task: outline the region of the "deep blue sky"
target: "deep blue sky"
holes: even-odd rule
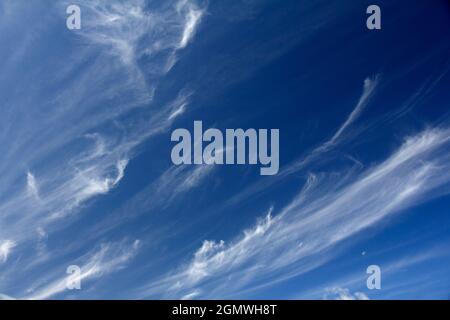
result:
[[[338,298],[399,299],[447,299],[450,295],[450,199],[448,195],[450,178],[450,72],[450,3],[444,0],[382,1],[337,1],[323,0],[291,1],[259,0],[207,1],[194,0],[156,1],[35,1],[8,1],[0,3],[0,67],[0,298],[39,299],[128,299],[207,298],[333,299]],[[280,130],[280,172],[274,176],[259,176],[259,166],[174,166],[171,161],[171,132],[178,127],[192,130],[194,120],[202,120],[205,128],[276,128]],[[66,29],[66,5],[78,4],[82,11],[82,30]],[[366,8],[373,3],[381,6],[382,30],[366,29]],[[370,291],[366,286],[366,267],[378,264],[382,273],[382,289]],[[81,290],[66,290],[67,266],[81,266]]]

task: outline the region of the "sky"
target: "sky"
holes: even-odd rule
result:
[[[447,0],[374,1],[307,0],[303,1],[249,0],[214,1],[86,0],[2,0],[0,10],[0,299],[450,299],[450,72],[450,4]],[[202,121],[205,128],[279,129],[279,171],[276,175],[262,176],[257,165],[173,165],[171,133],[178,128],[192,130],[194,121]],[[73,3],[81,8],[81,30],[68,30],[66,8]],[[381,30],[368,30],[366,8],[374,3],[381,8]],[[381,270],[381,288],[369,290],[367,268],[375,264]],[[68,278],[80,284],[80,288],[68,288]],[[79,268],[75,277],[67,273],[72,265]]]

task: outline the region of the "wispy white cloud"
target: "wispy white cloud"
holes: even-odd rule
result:
[[[39,192],[37,184],[36,179],[32,173],[28,171],[27,176],[27,187],[29,194],[35,198],[35,199],[39,200]]]
[[[198,290],[196,290],[182,297],[181,300],[191,300],[200,295],[200,291]]]
[[[375,77],[365,79],[363,91],[355,108],[350,114],[346,120],[337,131],[331,139],[324,144],[324,147],[328,147],[336,143],[339,138],[340,138],[348,127],[357,120],[369,102],[375,91],[378,85],[380,75],[373,76]]]
[[[376,76],[369,77],[364,80],[363,90],[356,105],[352,111],[347,117],[341,126],[337,130],[331,138],[312,150],[306,157],[303,157],[287,167],[281,174],[284,175],[288,175],[304,167],[320,157],[324,153],[335,147],[345,139],[345,133],[347,133],[352,125],[357,121],[375,93],[377,88],[379,85],[381,75],[374,75]]]
[[[46,50],[44,41],[38,41],[56,30],[49,28],[55,21],[60,24],[61,15],[50,15],[44,19],[40,33],[31,34],[25,24],[17,24],[16,37],[24,49],[19,51],[24,60],[32,60],[34,50],[26,50],[32,44],[49,55],[25,75],[17,70],[19,61],[6,53],[2,57],[2,72],[0,97],[4,102],[0,124],[0,143],[4,148],[0,158],[0,212],[1,239],[14,239],[14,242],[2,242],[1,260],[6,260],[12,249],[12,243],[25,250],[38,248],[32,255],[21,256],[25,263],[33,266],[62,252],[45,250],[45,241],[54,232],[68,226],[90,199],[103,195],[118,187],[125,176],[128,164],[137,153],[138,146],[152,137],[169,129],[172,124],[187,108],[191,93],[183,89],[173,100],[157,105],[153,103],[157,84],[165,75],[164,65],[179,48],[181,39],[187,36],[190,44],[200,20],[192,21],[192,11],[204,12],[205,8],[194,0],[166,2],[149,7],[144,0],[120,1],[81,1],[77,3],[82,9],[82,32],[72,32],[66,39],[74,50]],[[48,5],[32,3],[33,10],[18,10],[22,7],[11,1],[3,5],[9,21],[35,19],[35,14],[41,10],[48,12]],[[49,9],[65,13],[65,6],[72,2],[62,1]],[[21,88],[27,88],[26,93],[19,90],[9,90],[9,82],[21,83]],[[3,274],[14,274],[13,267],[3,264]],[[36,230],[46,230],[43,238]],[[14,278],[5,276],[1,280],[8,281]],[[191,21],[188,25],[190,32],[185,31],[187,21]],[[15,81],[4,81],[12,77]]]
[[[182,16],[183,18],[180,24],[182,32],[178,42],[172,50],[167,60],[164,68],[165,72],[169,72],[173,67],[176,63],[178,59],[177,54],[178,51],[183,49],[187,46],[194,36],[203,16],[206,11],[206,7],[202,6],[198,3],[192,1],[186,0],[179,0],[176,6],[176,9],[178,16]]]
[[[67,284],[69,277],[71,282],[80,282],[83,287],[88,281],[99,277],[104,276],[119,270],[125,266],[137,253],[139,249],[139,239],[130,244],[117,244],[112,243],[104,244],[96,251],[87,255],[86,257],[82,258],[83,262],[79,266],[82,272],[76,277],[73,275],[64,274],[44,285],[33,289],[31,294],[24,299],[35,300],[41,300],[49,298],[67,291]]]
[[[0,241],[0,263],[4,263],[7,261],[12,249],[16,246],[16,243],[14,241],[10,240],[2,240],[4,241]]]
[[[323,298],[325,300],[369,300],[369,298],[365,293],[361,292],[357,292],[351,293],[349,289],[347,288],[334,287],[332,288],[328,288],[326,289],[326,293]]]
[[[336,147],[345,142],[346,138],[351,137],[350,130],[352,125],[358,120],[362,113],[369,103],[371,99],[375,94],[380,82],[381,74],[366,78],[364,81],[363,89],[356,105],[350,114],[335,132],[332,137],[314,148],[313,150],[295,160],[281,169],[279,173],[271,179],[256,183],[251,185],[241,192],[227,201],[226,205],[232,205],[241,202],[255,194],[269,188],[269,187],[282,181],[293,174],[309,167],[312,163],[322,161],[324,154],[332,150]]]
[[[96,195],[104,194],[108,192],[119,183],[124,176],[125,169],[128,163],[129,159],[121,159],[117,161],[115,168],[116,173],[112,176],[103,176],[96,177],[95,172],[91,171],[91,169],[96,169],[91,167],[79,172],[75,179],[77,185],[84,186],[79,189],[77,193],[73,194],[77,204]],[[83,183],[79,182],[83,181]]]
[[[362,172],[342,175],[338,179],[312,175],[299,194],[274,217],[269,216],[256,226],[228,244],[221,242],[206,242],[195,255],[191,262],[168,276],[149,284],[143,291],[144,295],[161,294],[161,287],[173,287],[173,291],[168,296],[177,297],[198,288],[207,293],[207,297],[240,292],[244,288],[255,288],[288,278],[311,270],[334,256],[328,251],[336,245],[370,226],[374,226],[388,216],[397,213],[422,201],[439,195],[436,191],[447,192],[450,180],[448,164],[450,159],[449,147],[450,141],[449,131],[445,129],[428,129],[422,133],[407,139],[402,146],[383,162]]]
[[[184,0],[168,2],[157,6],[155,10],[145,10],[145,0],[133,0],[125,2],[114,1],[113,2],[97,1],[83,1],[79,4],[83,7],[83,21],[85,31],[81,35],[90,41],[107,47],[109,53],[118,57],[129,66],[136,65],[138,60],[143,57],[156,58],[161,65],[171,67],[155,68],[158,64],[154,63],[150,72],[157,74],[169,71],[176,61],[176,52],[186,47],[193,38],[206,9],[195,0]],[[146,42],[145,47],[140,44]]]
[[[197,27],[199,24],[201,19],[204,14],[204,9],[200,8],[192,3],[186,0],[182,0],[178,3],[177,8],[178,12],[184,12],[185,19],[184,26],[181,39],[178,45],[178,49],[185,48],[194,35]]]
[[[172,120],[181,115],[185,112],[187,104],[185,103],[183,103],[175,110],[169,115],[168,120]]]

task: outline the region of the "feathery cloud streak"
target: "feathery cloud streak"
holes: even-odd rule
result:
[[[170,298],[185,295],[197,289],[204,292],[203,297],[216,297],[225,294],[236,294],[244,288],[256,288],[262,282],[279,281],[308,271],[316,267],[331,257],[329,250],[342,241],[383,220],[386,216],[397,213],[422,201],[437,196],[436,189],[447,193],[450,180],[448,162],[450,158],[450,132],[446,129],[429,129],[418,135],[407,139],[400,148],[382,163],[357,175],[343,174],[337,181],[312,174],[297,197],[276,216],[270,214],[253,228],[228,244],[207,241],[196,253],[191,262],[177,271],[160,280],[150,284],[143,293],[149,295],[161,292],[162,287],[171,287]]]
[[[76,51],[48,50],[42,49],[39,40],[55,31],[46,25],[39,34],[28,33],[27,29],[17,29],[16,41],[25,49],[34,44],[36,50],[23,50],[21,58],[30,59],[41,49],[49,55],[26,74],[17,71],[17,61],[11,57],[3,59],[5,80],[10,77],[27,89],[26,95],[18,90],[8,90],[8,82],[2,80],[0,97],[5,103],[2,108],[0,143],[5,150],[0,157],[0,229],[1,251],[0,260],[3,274],[14,274],[8,263],[14,249],[32,249],[36,242],[41,246],[47,239],[40,236],[67,226],[74,219],[62,219],[77,214],[82,204],[97,196],[105,194],[117,186],[124,177],[128,163],[135,155],[136,147],[150,138],[165,131],[188,108],[190,92],[183,90],[171,101],[158,105],[153,103],[157,84],[168,72],[162,66],[191,42],[205,8],[194,0],[165,2],[158,7],[148,8],[146,1],[133,0],[129,1],[82,1],[78,3],[83,9],[83,33],[71,32],[68,40],[80,45]],[[36,3],[24,5],[8,2],[3,4],[10,20],[31,19],[36,10],[48,10],[47,4]],[[45,257],[31,255],[23,258],[25,263],[31,264]],[[54,11],[63,12],[68,1],[55,4]],[[62,15],[54,15],[50,19],[60,19]],[[46,259],[54,258],[49,251]]]

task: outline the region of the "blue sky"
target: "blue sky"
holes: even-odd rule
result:
[[[448,1],[341,1],[319,0],[295,1],[255,0],[211,1],[189,0],[167,1],[30,1],[5,0],[0,3],[0,102],[0,298],[33,299],[448,299],[450,295],[450,196],[450,103],[450,6]],[[276,128],[280,130],[280,172],[273,176],[261,176],[256,165],[172,165],[170,133],[177,128],[191,128],[197,119],[207,128]],[[66,29],[66,6],[79,4],[82,14],[82,30]],[[366,8],[373,3],[381,6],[382,30],[368,31]],[[382,289],[370,291],[366,285],[368,265],[381,266]],[[66,269],[73,264],[80,267],[81,290],[68,290]]]

